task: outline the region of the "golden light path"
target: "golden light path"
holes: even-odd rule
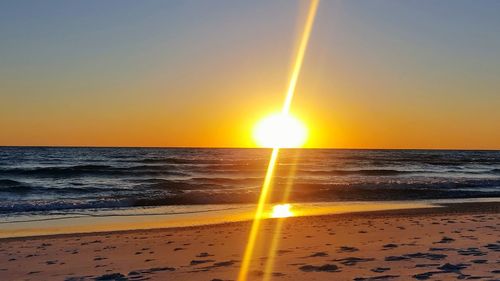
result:
[[[249,269],[255,246],[258,233],[259,233],[260,223],[264,213],[265,206],[268,196],[274,172],[275,165],[278,157],[280,147],[278,146],[273,148],[271,156],[258,202],[250,232],[240,269],[238,276],[238,281],[246,281],[248,276]],[[282,115],[288,115],[298,79],[314,21],[319,3],[319,0],[311,0],[304,29],[301,38],[295,62],[290,79],[284,104],[282,110]],[[277,235],[274,236],[271,248],[271,252],[275,250],[277,243]],[[268,261],[265,268],[272,267],[272,261]],[[274,260],[274,253],[270,253],[269,260]],[[269,279],[270,275],[265,273],[264,280]],[[280,218],[279,227],[281,229],[281,220]]]

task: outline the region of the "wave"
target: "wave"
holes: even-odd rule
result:
[[[101,189],[80,189],[66,188],[59,190],[63,192],[88,192],[88,194],[100,194],[101,199],[76,199],[38,200],[0,201],[0,212],[6,213],[10,212],[100,208],[108,208],[140,206],[180,205],[203,204],[254,203],[258,198],[260,190],[259,186],[252,188],[235,188],[231,185],[197,184],[190,181],[173,181],[157,179],[151,179],[148,184],[139,185],[135,193],[106,193]],[[291,202],[346,201],[420,200],[425,199],[500,197],[500,179],[498,180],[472,180],[460,182],[445,182],[423,183],[419,182],[371,183],[340,183],[336,184],[320,182],[298,182],[294,184],[289,196]],[[269,195],[270,202],[278,202],[287,188],[286,181],[276,181]],[[19,185],[20,183],[8,180],[2,180],[1,183]]]
[[[177,194],[188,192],[195,190],[206,190],[217,191],[222,189],[227,190],[234,189],[234,185],[220,184],[209,182],[197,182],[189,180],[174,180],[158,179],[148,182],[150,183],[139,185],[138,187],[145,191],[150,190],[161,190],[166,191]]]
[[[290,202],[358,201],[410,200],[436,199],[451,198],[473,198],[500,197],[500,190],[496,191],[465,191],[457,192],[449,190],[408,188],[410,189],[405,189],[361,188],[356,189],[355,191],[348,187],[342,187],[338,186],[334,188],[330,186],[329,188],[319,189],[314,191],[297,189],[292,190],[289,198]],[[220,204],[243,203],[255,203],[259,195],[258,189],[251,191],[239,192],[214,193],[207,191],[199,191],[187,193],[172,194],[167,196],[157,197],[148,197],[136,198],[132,204],[136,206],[186,205],[199,204]],[[280,202],[283,189],[277,187],[270,196],[270,202]]]
[[[17,176],[53,177],[54,178],[64,178],[82,176],[125,176],[133,174],[138,176],[147,175],[169,175],[184,176],[188,174],[178,171],[173,171],[164,167],[137,166],[131,167],[114,167],[106,165],[78,165],[74,166],[42,167],[34,168],[0,168],[0,175]]]
[[[0,192],[6,193],[10,193],[22,195],[33,194],[43,194],[48,195],[49,193],[59,195],[67,195],[90,194],[100,194],[121,192],[125,191],[125,189],[113,187],[90,187],[86,186],[76,187],[67,186],[63,188],[55,187],[47,187],[35,186],[25,183],[13,180],[7,179],[0,179]]]
[[[205,164],[215,164],[220,163],[220,161],[214,160],[203,160],[203,161],[199,159],[197,160],[182,159],[176,158],[161,158],[157,159],[153,158],[148,158],[144,159],[135,160],[133,161],[139,163],[154,164]]]
[[[147,158],[135,160],[134,162],[148,164],[165,164],[198,165],[216,165],[220,164],[239,165],[260,165],[264,164],[269,160],[265,159],[239,160],[235,159],[196,159],[180,158],[176,158],[170,157],[172,158]]]
[[[64,210],[90,209],[109,208],[129,207],[134,205],[133,203],[133,199],[127,198],[123,199],[107,199],[83,201],[79,200],[57,200],[53,201],[33,200],[29,201],[7,202],[0,202],[0,213],[29,212],[51,211]]]
[[[7,179],[0,179],[0,192],[22,193],[26,193],[31,191],[34,189],[31,185],[21,182],[13,180]]]
[[[359,169],[357,170],[300,170],[299,172],[315,174],[336,175],[353,175],[374,176],[390,176],[406,174],[420,173],[424,171],[408,171],[389,169]]]
[[[271,151],[255,149],[214,149],[70,148],[0,148],[0,211],[27,210],[31,211],[76,208],[104,208],[157,205],[248,203],[256,202],[266,171]],[[293,188],[290,197],[293,201],[394,200],[407,200],[429,198],[500,197],[500,151],[460,151],[378,150],[289,150],[285,149],[280,152],[274,175],[271,200],[277,200],[293,178]]]
[[[279,166],[275,171],[275,175],[286,175],[296,168],[295,173],[300,174],[338,175],[351,175],[374,176],[393,176],[409,174],[436,172],[429,170],[406,170],[384,169],[334,169],[318,170],[313,166],[308,167],[307,169],[302,165],[298,165],[298,170],[295,166],[289,165],[291,166]],[[232,165],[211,165],[192,170],[199,172],[214,173],[212,172],[224,173],[247,174],[257,174],[259,173],[264,174],[267,169],[267,166]]]
[[[107,165],[86,165],[64,166],[25,168],[0,168],[0,176],[22,176],[31,177],[66,178],[88,176],[137,176],[137,177],[158,175],[163,176],[188,176],[193,173],[214,174],[214,173],[227,175],[219,177],[231,178],[227,174],[257,176],[264,175],[266,169],[266,165],[228,164],[219,164],[185,168],[170,164],[165,164],[161,165],[138,165],[126,167],[118,167]],[[288,176],[292,170],[297,175],[316,175],[349,176],[353,175],[366,176],[397,176],[417,174],[447,172],[448,173],[481,174],[487,173],[496,174],[500,174],[500,169],[492,169],[488,172],[483,172],[462,170],[412,169],[414,170],[382,169],[317,169],[318,167],[303,165],[294,166],[292,165],[281,165],[276,169],[275,174],[279,176]]]
[[[222,185],[252,185],[256,184],[260,185],[263,181],[263,177],[254,177],[234,178],[212,177],[214,178],[206,177],[196,177],[189,179],[195,182],[200,182],[213,184]]]

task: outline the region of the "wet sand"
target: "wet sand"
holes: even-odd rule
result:
[[[385,211],[265,220],[262,225],[248,280],[260,280],[268,274],[272,280],[494,280],[500,280],[500,203],[464,203],[447,205],[443,208],[429,208]],[[224,224],[179,228],[78,234],[0,239],[0,280],[236,280],[247,239],[250,222],[235,222]],[[272,271],[266,273],[265,268],[269,258],[273,235],[280,221],[282,225]]]

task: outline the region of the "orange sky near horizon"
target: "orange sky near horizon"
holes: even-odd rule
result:
[[[255,147],[251,129],[261,118],[281,110],[304,16],[304,3],[257,1],[251,4],[243,1],[228,6],[226,2],[187,4],[148,3],[141,6],[131,0],[117,10],[117,3],[79,2],[80,10],[65,4],[41,6],[40,17],[8,25],[9,17],[1,17],[7,10],[15,14],[15,5],[0,8],[0,37],[5,39],[0,55],[3,59],[0,70],[0,145],[42,146],[223,147]],[[386,1],[375,4],[340,1],[323,1],[320,6],[291,109],[292,113],[308,125],[309,137],[306,148],[357,148],[500,149],[500,55],[500,36],[495,32],[494,23],[500,22],[489,2],[472,8],[465,2],[450,2],[446,16],[433,11],[446,8],[438,4],[414,2],[396,5]],[[99,8],[99,13],[89,7]]]

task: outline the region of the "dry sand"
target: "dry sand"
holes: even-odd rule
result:
[[[500,280],[500,203],[465,203],[448,205],[444,208],[392,211],[281,219],[283,224],[271,280]],[[249,229],[249,221],[216,225],[181,228],[51,236],[4,239],[0,240],[0,280],[232,280],[236,280]],[[261,232],[249,275],[249,280],[262,280],[272,238],[278,219],[271,219],[263,222]]]

